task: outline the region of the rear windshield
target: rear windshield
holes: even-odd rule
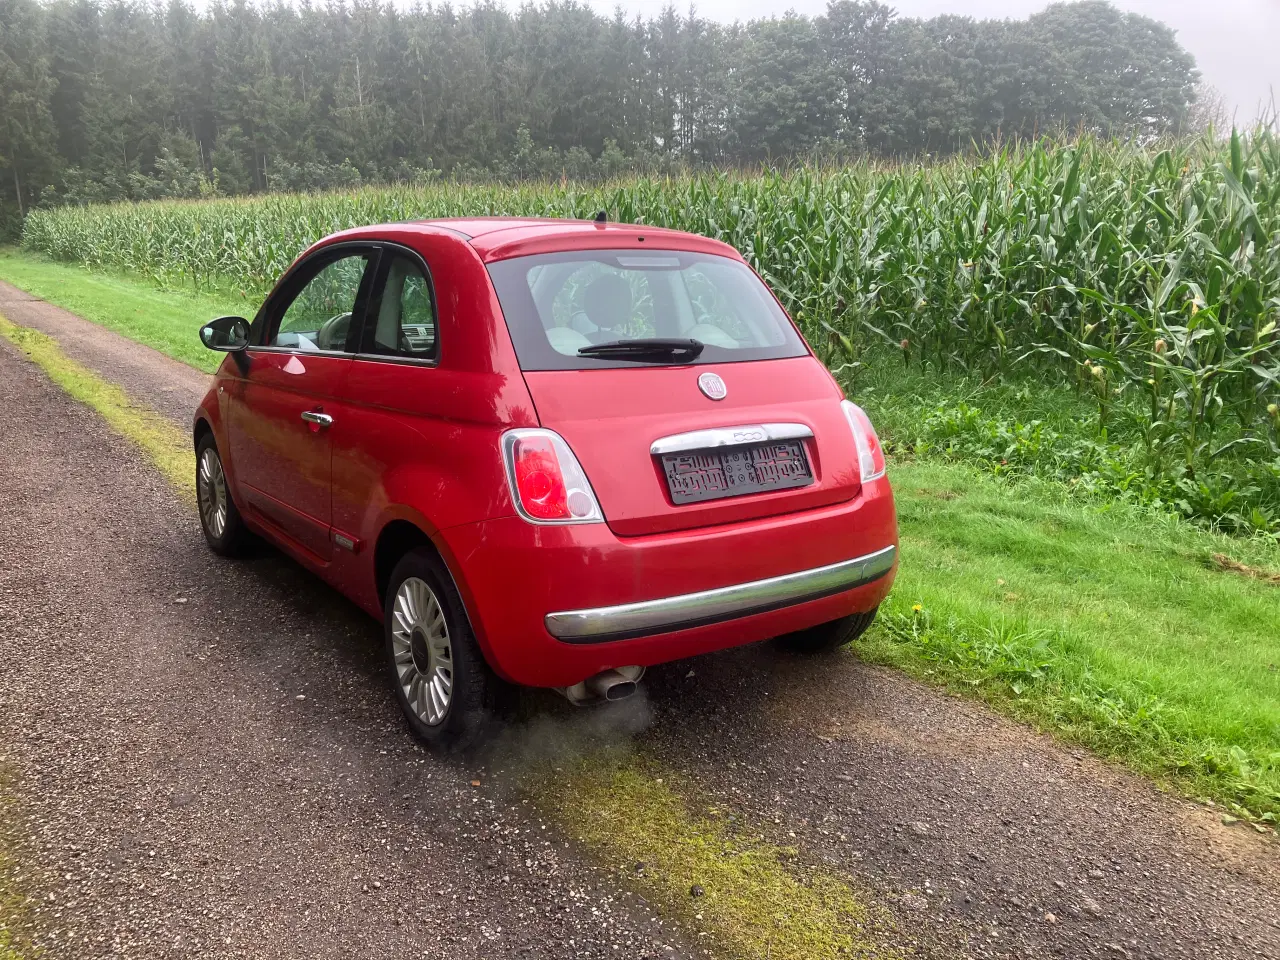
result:
[[[657,250],[650,252],[600,250],[568,252],[515,258],[490,264],[488,268],[523,370],[570,370],[635,366],[662,362],[579,356],[580,348],[624,340],[655,338],[695,339],[705,345],[697,364],[785,358],[807,355],[807,349],[783,311],[758,277],[743,262],[712,255]]]

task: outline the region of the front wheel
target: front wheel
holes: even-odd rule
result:
[[[462,749],[480,740],[495,711],[500,682],[487,664],[472,633],[464,609],[451,577],[437,556],[429,550],[417,549],[405,555],[393,570],[384,603],[386,654],[396,697],[414,734],[427,745],[446,750]]]
[[[778,642],[785,647],[796,652],[810,654],[827,652],[855,641],[866,631],[874,620],[878,610],[878,607],[868,612],[858,613],[779,637]]]
[[[207,432],[198,443],[196,451],[196,491],[202,529],[210,548],[220,556],[235,556],[242,552],[249,535],[230,492],[214,436]]]

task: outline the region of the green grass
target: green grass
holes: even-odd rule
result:
[[[981,697],[1014,714],[1173,783],[1192,796],[1207,796],[1274,823],[1280,811],[1280,586],[1218,567],[1213,556],[1224,555],[1259,570],[1280,571],[1280,550],[1265,543],[1218,537],[1122,504],[1100,507],[1073,499],[1061,485],[1035,481],[1013,484],[957,463],[906,462],[892,468],[901,524],[902,570],[879,627],[858,644],[859,655]]]
[[[1016,716],[1146,771],[1193,796],[1206,796],[1256,818],[1280,813],[1280,586],[1215,567],[1212,557],[1220,553],[1256,569],[1280,572],[1280,551],[1273,543],[1215,536],[1145,507],[1074,494],[1066,484],[1039,480],[1010,481],[962,463],[897,459],[892,468],[902,527],[903,559],[898,584],[879,625],[859,646],[859,655],[977,696]],[[906,429],[923,404],[970,397],[995,414],[1043,420],[1065,432],[1089,411],[1067,388],[938,381],[918,372],[879,365],[859,376],[852,390],[879,417],[889,437]],[[19,266],[37,280],[55,272],[87,298],[104,282],[117,311],[180,319],[192,299],[129,277],[92,275],[22,256],[0,256],[0,275],[38,293],[36,285],[13,278]],[[25,346],[40,353],[54,378],[101,412],[124,435],[146,419],[123,395],[112,394],[28,332]],[[152,432],[153,423],[133,436],[176,483],[191,485],[187,443]]]
[[[203,371],[214,372],[222,356],[204,348],[198,337],[199,327],[213,317],[228,314],[253,314],[258,306],[234,294],[199,293],[158,287],[125,274],[107,271],[91,271],[54,262],[43,257],[10,249],[0,249],[0,279],[61,307]]]

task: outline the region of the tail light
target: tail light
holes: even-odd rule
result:
[[[854,436],[858,458],[862,484],[881,478],[886,472],[886,465],[884,453],[877,435],[868,416],[859,406],[847,400],[843,400],[841,406]]]
[[[530,522],[556,524],[603,522],[603,514],[583,470],[566,442],[555,432],[543,429],[518,429],[506,432],[502,438],[502,452],[513,499],[521,515]]]

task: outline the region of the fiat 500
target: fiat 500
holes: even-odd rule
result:
[[[453,746],[476,739],[510,684],[556,688],[574,702],[619,699],[633,692],[647,666],[774,637],[801,651],[822,651],[850,642],[869,626],[897,571],[897,524],[883,454],[872,425],[812,353],[773,294],[730,245],[682,232],[599,222],[493,218],[373,226],[333,234],[306,251],[282,277],[253,320],[223,316],[200,330],[205,346],[228,353],[194,419],[199,514],[209,546],[220,555],[237,554],[251,533],[267,539],[384,623],[388,675],[413,733],[432,745]]]

